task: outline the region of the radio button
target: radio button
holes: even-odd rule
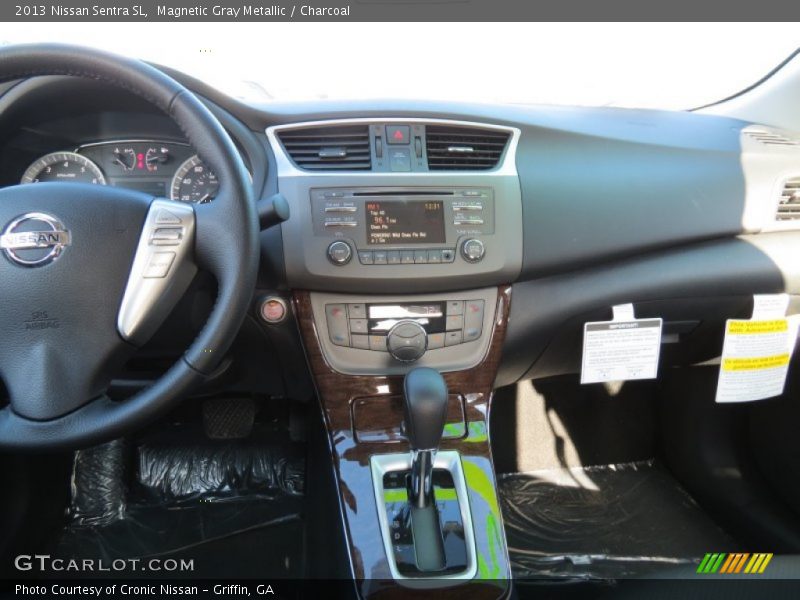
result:
[[[444,333],[434,333],[428,335],[428,350],[435,349],[444,347],[445,335]]]
[[[457,345],[462,343],[462,331],[448,331],[445,335],[445,346],[450,346]]]
[[[483,259],[485,252],[484,244],[480,240],[473,238],[467,240],[462,244],[461,251],[462,256],[467,262],[476,263]]]
[[[401,255],[400,251],[396,250],[391,250],[387,252],[387,260],[388,264],[401,264]]]
[[[429,250],[428,253],[427,262],[431,264],[437,264],[442,262],[441,250]]]
[[[426,264],[428,261],[428,251],[424,250],[415,250],[414,253],[414,264]]]
[[[342,266],[348,263],[352,257],[352,251],[349,245],[343,241],[333,241],[328,247],[327,254],[330,261],[337,266]]]
[[[388,260],[387,255],[387,251],[374,251],[373,256],[374,264],[387,264]]]
[[[373,255],[372,251],[359,251],[358,254],[360,263],[362,264],[369,265],[373,264]]]
[[[363,349],[368,350],[370,349],[369,342],[369,336],[365,335],[351,335],[351,344],[353,348]]]
[[[401,264],[414,264],[414,250],[402,250],[401,253]]]

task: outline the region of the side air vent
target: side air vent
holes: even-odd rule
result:
[[[371,170],[371,160],[368,125],[357,125],[353,126],[326,126],[278,131],[278,137],[287,152],[298,167],[309,170]]]
[[[426,129],[426,145],[429,170],[488,170],[497,166],[508,143],[510,133],[495,130],[456,126],[438,126],[428,125]]]
[[[776,220],[781,221],[800,220],[800,177],[794,177],[786,181],[783,187],[776,214]]]
[[[796,139],[793,139],[775,131],[753,130],[744,132],[746,135],[759,142],[766,145],[791,146],[796,146],[800,145],[800,141]]]

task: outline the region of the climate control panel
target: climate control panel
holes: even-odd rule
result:
[[[477,362],[488,345],[497,296],[496,287],[466,292],[396,297],[378,296],[362,297],[336,294],[312,293],[312,302],[321,345],[330,364],[335,367],[342,365],[347,373],[391,371],[408,363],[412,363],[439,368],[456,365],[460,368],[473,361]]]

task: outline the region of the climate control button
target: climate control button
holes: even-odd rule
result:
[[[402,362],[412,362],[422,357],[427,349],[427,334],[424,328],[418,322],[407,320],[399,322],[392,327],[388,334],[386,343],[388,352],[396,359]]]

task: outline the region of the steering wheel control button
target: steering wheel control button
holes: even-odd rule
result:
[[[172,212],[166,209],[160,209],[156,214],[155,221],[156,225],[178,225],[182,224],[181,218],[176,215]]]
[[[49,214],[32,212],[17,217],[7,224],[0,237],[0,247],[10,261],[20,266],[31,267],[43,266],[53,261],[59,257],[66,246],[71,244],[71,234],[57,218]]]
[[[469,263],[477,263],[483,259],[485,252],[485,248],[483,242],[474,238],[466,240],[462,245],[461,250],[462,257]]]
[[[183,237],[184,232],[182,227],[164,227],[155,229],[151,238],[151,244],[161,246],[172,246],[179,245]]]
[[[404,320],[397,323],[390,330],[387,337],[387,348],[390,354],[397,360],[403,362],[412,362],[417,360],[423,356],[427,348],[427,334],[424,328],[420,324],[415,321]]]
[[[409,144],[410,138],[410,126],[406,125],[386,125],[386,135],[387,143],[391,145],[405,145]]]
[[[328,246],[327,253],[329,259],[334,265],[341,266],[345,265],[350,262],[352,255],[352,251],[350,245],[343,241],[334,241]]]
[[[155,331],[184,292],[197,271],[192,255],[195,233],[195,215],[192,207],[175,201],[157,199],[152,202],[143,226],[120,309],[117,318],[117,329],[122,338],[135,344],[144,343]],[[156,223],[163,219],[180,221],[180,226]]]
[[[176,256],[175,252],[156,252],[152,254],[143,274],[143,278],[163,278],[167,276]]]
[[[270,296],[262,300],[259,309],[259,314],[263,321],[269,324],[278,324],[285,320],[288,311],[286,303],[282,298],[275,296]]]
[[[347,314],[347,309],[345,304],[327,304],[325,307],[328,330],[330,339],[333,344],[340,346],[349,346],[350,341]]]

